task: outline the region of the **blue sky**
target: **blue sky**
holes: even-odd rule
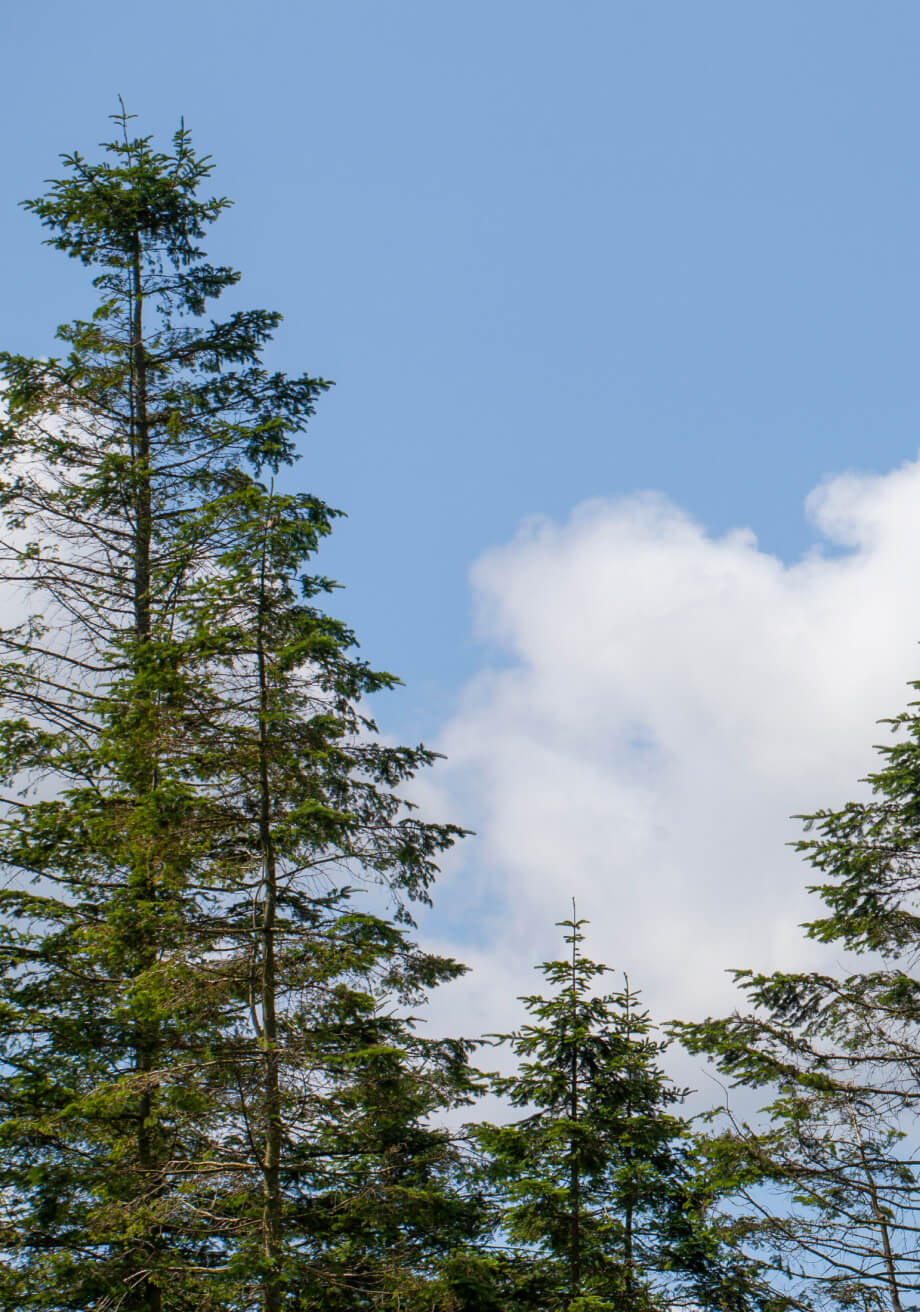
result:
[[[218,165],[214,185],[237,203],[215,232],[214,252],[243,269],[242,300],[284,311],[271,362],[337,380],[316,419],[295,480],[349,512],[322,564],[348,587],[338,602],[372,660],[402,675],[408,687],[379,708],[387,732],[456,743],[458,716],[509,689],[530,708],[531,757],[549,748],[552,690],[533,691],[553,635],[524,624],[510,590],[533,538],[505,548],[528,516],[546,516],[561,560],[582,559],[561,527],[579,504],[601,497],[613,508],[607,537],[587,526],[583,540],[627,563],[596,604],[617,605],[618,578],[632,579],[623,624],[639,625],[648,589],[673,620],[663,640],[682,646],[681,606],[668,581],[696,549],[760,579],[775,553],[787,567],[784,597],[802,586],[794,564],[822,534],[803,512],[804,496],[826,478],[852,468],[884,477],[918,451],[920,9],[909,3],[790,2],[600,3],[265,0],[161,0],[153,9],[105,0],[3,7],[5,145],[0,200],[4,276],[0,345],[33,353],[50,350],[52,326],[87,307],[83,271],[40,247],[37,224],[15,206],[57,171],[57,153],[101,140],[120,93],[143,131],[168,134],[181,114]],[[857,488],[822,543],[829,558],[854,549],[887,596],[875,544],[911,515],[886,482]],[[502,867],[501,844],[490,842],[482,760],[451,795],[486,837],[469,861],[493,872]],[[852,677],[896,692],[911,669],[920,616],[898,631],[898,662],[873,684],[881,644]],[[649,718],[608,674],[593,694],[625,709],[630,769]],[[700,725],[718,713],[677,662],[661,675],[681,707],[698,698]],[[673,556],[646,584],[632,578],[652,521]],[[872,741],[871,713],[898,708],[865,694],[848,743]],[[761,545],[718,554],[715,545],[733,527],[750,526]],[[624,510],[642,488],[667,497],[670,511]],[[847,608],[835,575],[816,608]],[[443,915],[461,918],[461,900],[447,878]],[[588,734],[573,757],[610,757]],[[772,803],[783,816],[809,803],[784,794]],[[910,606],[910,578],[889,605]],[[687,515],[704,538],[680,536]]]

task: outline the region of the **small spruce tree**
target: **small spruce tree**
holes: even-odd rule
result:
[[[533,1020],[502,1039],[520,1061],[514,1074],[495,1078],[494,1090],[526,1114],[511,1124],[479,1126],[477,1136],[485,1155],[485,1172],[495,1193],[499,1232],[516,1256],[517,1276],[508,1306],[540,1307],[567,1312],[640,1312],[695,1304],[734,1310],[767,1304],[772,1296],[760,1281],[756,1265],[742,1261],[735,1250],[730,1227],[714,1211],[722,1190],[689,1123],[674,1111],[687,1092],[674,1086],[658,1063],[667,1043],[655,1037],[652,1022],[626,979],[622,988],[598,995],[592,988],[608,968],[583,955],[583,924],[574,917],[561,923],[570,955],[539,967],[553,991],[522,998]]]

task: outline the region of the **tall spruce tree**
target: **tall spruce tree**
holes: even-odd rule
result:
[[[455,966],[411,951],[380,920],[342,920],[341,879],[376,878],[396,895],[424,898],[439,855],[461,831],[413,818],[393,790],[431,760],[430,752],[380,746],[357,707],[364,696],[395,682],[352,656],[353,636],[316,603],[327,581],[300,578],[335,514],[313,496],[279,498],[259,480],[295,458],[295,444],[327,383],[308,376],[292,378],[265,369],[260,355],[280,317],[264,310],[206,319],[207,304],[238,281],[235,271],[207,263],[199,243],[228,202],[199,196],[212,165],[197,155],[184,126],[170,150],[130,135],[127,114],[98,162],[65,156],[65,176],[28,206],[49,230],[48,243],[94,269],[98,303],[91,316],[57,331],[67,351],[60,359],[0,355],[7,413],[0,430],[3,576],[31,590],[23,621],[0,632],[0,772],[6,782],[0,849],[7,887],[3,899],[0,1307],[124,1311],[295,1306],[282,1227],[294,1215],[281,1197],[304,1175],[291,1156],[306,1155],[298,1117],[310,1121],[311,1070],[329,1072],[316,1036],[333,1029],[330,1007],[363,1014],[361,973],[380,991],[403,977],[410,991],[455,973]],[[441,1050],[442,1095],[461,1098],[469,1081],[460,1050]],[[392,1060],[408,1081],[431,1059],[395,1029]],[[345,925],[366,944],[347,955]],[[378,1033],[385,1033],[385,1000],[378,997]]]
[[[608,968],[583,955],[583,924],[574,917],[561,923],[570,955],[540,966],[553,992],[521,999],[534,1020],[504,1039],[521,1063],[514,1074],[496,1079],[495,1090],[527,1113],[515,1124],[480,1126],[477,1135],[486,1154],[486,1173],[497,1191],[499,1226],[517,1256],[517,1292],[509,1297],[509,1306],[540,1307],[561,1312],[634,1312],[694,1305],[730,1310],[783,1305],[760,1280],[757,1265],[744,1260],[734,1247],[732,1226],[720,1218],[716,1207],[723,1189],[689,1123],[674,1112],[686,1092],[675,1087],[658,1064],[667,1043],[655,1037],[651,1020],[626,981],[621,989],[598,995],[591,990]]]
[[[916,897],[920,884],[920,716],[916,703],[888,722],[895,739],[879,749],[884,765],[869,777],[873,797],[804,817],[806,835],[796,845],[822,878],[816,889],[828,913],[805,927],[810,938],[871,956],[864,972],[735,973],[751,1011],[676,1027],[681,1040],[692,1050],[708,1054],[734,1083],[766,1093],[765,1119],[729,1124],[723,1150],[736,1166],[768,1187],[752,1191],[751,1233],[805,1300],[841,1308],[905,1310],[920,1303],[920,1155],[916,1149],[920,1105],[920,980],[915,973],[920,936]]]

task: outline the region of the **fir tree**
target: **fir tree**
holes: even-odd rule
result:
[[[315,606],[328,581],[301,572],[313,549],[309,501],[248,485],[221,508],[229,540],[216,569],[190,587],[178,610],[185,624],[204,623],[207,635],[194,676],[185,737],[197,745],[197,774],[209,787],[212,859],[220,862],[211,886],[220,892],[199,927],[226,959],[221,969],[212,958],[211,987],[224,993],[225,1016],[236,1004],[236,1018],[217,1064],[227,1082],[208,1157],[235,1180],[223,1209],[208,1203],[215,1235],[234,1250],[240,1297],[258,1285],[264,1309],[279,1308],[295,1295],[299,1306],[358,1306],[420,1288],[431,1303],[436,1253],[472,1223],[477,1211],[453,1187],[461,1162],[446,1136],[425,1125],[428,1117],[468,1102],[476,1085],[463,1041],[423,1042],[397,1008],[424,999],[426,990],[461,973],[457,963],[408,948],[396,926],[350,909],[348,887],[323,898],[319,890],[344,877],[383,879],[394,890],[424,898],[436,855],[456,831],[417,822],[393,790],[432,757],[424,751],[384,747],[373,740],[374,723],[359,713],[355,699],[391,681],[350,656],[351,634]],[[236,1111],[229,1137],[227,1108]],[[331,1239],[325,1217],[336,1217]]]
[[[345,958],[339,981],[321,946],[338,942],[340,874],[380,880],[398,897],[425,897],[437,856],[461,831],[416,821],[393,791],[431,758],[430,752],[380,746],[358,708],[362,697],[395,682],[352,656],[353,636],[316,605],[330,583],[300,575],[335,514],[314,496],[279,497],[261,480],[290,461],[325,381],[268,372],[259,357],[280,317],[267,311],[236,311],[220,322],[206,319],[207,304],[239,280],[234,270],[209,265],[198,243],[228,202],[198,195],[211,170],[181,127],[167,152],[130,132],[125,113],[100,162],[65,156],[66,176],[29,207],[49,229],[49,244],[92,267],[100,301],[92,316],[61,327],[62,358],[1,357],[7,413],[0,435],[5,576],[33,590],[28,617],[2,632],[0,770],[7,784],[0,847],[5,872],[2,995],[5,1081],[0,1094],[4,1261],[0,1305],[12,1308],[119,1308],[126,1312],[261,1305],[269,1312],[292,1298],[286,1267],[284,1154],[302,1151],[290,1134],[295,1085],[318,1060],[315,1015],[354,991],[356,965]],[[392,983],[401,959],[408,979],[433,984],[457,968],[411,953],[374,920],[367,966]],[[444,1054],[461,1090],[468,1079],[458,1054]],[[247,1136],[243,1154],[229,1148],[242,1125]],[[241,1284],[240,1261],[261,1256]],[[416,1059],[398,1059],[407,1080]],[[247,1182],[258,1178],[258,1209]]]
[[[487,1174],[498,1191],[500,1228],[515,1251],[522,1275],[514,1307],[538,1306],[568,1312],[665,1308],[691,1303],[730,1309],[749,1307],[770,1298],[759,1285],[755,1267],[735,1258],[728,1230],[713,1212],[720,1193],[688,1122],[674,1113],[686,1092],[675,1087],[658,1064],[666,1043],[654,1036],[652,1022],[628,983],[611,993],[593,994],[594,983],[608,968],[587,958],[581,949],[585,921],[561,921],[571,955],[539,967],[554,991],[522,999],[533,1021],[503,1038],[521,1063],[514,1074],[496,1079],[495,1090],[528,1114],[512,1125],[480,1127],[478,1137],[487,1156]]]
[[[734,1083],[767,1092],[766,1125],[732,1122],[726,1133],[726,1155],[769,1189],[752,1191],[751,1232],[799,1291],[800,1297],[840,1308],[889,1309],[894,1312],[916,1305],[920,1282],[916,1237],[920,1220],[920,1163],[916,1149],[917,1112],[920,1107],[920,984],[915,972],[920,934],[915,902],[920,882],[920,720],[915,703],[889,723],[896,740],[880,748],[884,766],[869,778],[872,798],[805,817],[806,835],[797,845],[823,879],[816,889],[828,913],[805,927],[810,938],[873,955],[865,972],[735,973],[752,1010],[676,1028],[689,1048],[710,1055]]]

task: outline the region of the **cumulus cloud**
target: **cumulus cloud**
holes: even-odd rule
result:
[[[446,873],[431,931],[475,970],[438,1005],[462,1029],[499,1028],[520,1018],[513,996],[534,989],[533,963],[558,950],[556,922],[569,913],[571,896],[590,923],[588,952],[629,974],[659,1018],[729,1010],[737,1000],[727,967],[802,968],[818,962],[819,947],[805,941],[797,925],[820,913],[820,904],[804,892],[812,872],[787,845],[801,833],[791,815],[844,802],[862,791],[857,781],[877,764],[872,746],[887,734],[875,722],[905,706],[908,679],[920,677],[920,588],[920,461],[883,476],[845,474],[826,480],[805,502],[823,544],[792,565],[762,551],[749,528],[714,538],[678,506],[654,493],[581,505],[564,525],[535,517],[505,546],[482,555],[471,570],[479,631],[496,657],[468,686],[438,745],[449,756],[429,805],[478,829]]]

